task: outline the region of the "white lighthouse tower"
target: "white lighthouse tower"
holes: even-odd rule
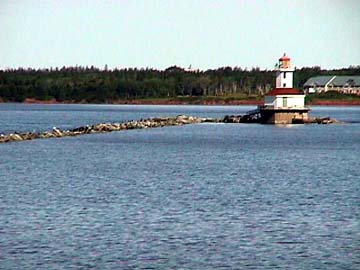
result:
[[[285,52],[281,58],[279,58],[277,73],[276,76],[276,88],[293,88],[293,76],[294,68],[291,66],[290,59]]]

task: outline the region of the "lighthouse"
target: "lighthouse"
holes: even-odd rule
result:
[[[308,119],[308,114],[309,108],[305,107],[305,96],[299,89],[293,88],[293,79],[294,69],[291,64],[291,59],[284,53],[282,57],[279,59],[276,70],[276,87],[265,95],[264,106],[259,107],[262,123],[275,124],[282,124],[301,123]]]
[[[285,52],[281,58],[279,58],[279,61],[277,65],[276,82],[276,88],[293,88],[293,76],[294,68],[292,67],[290,61],[290,59]]]

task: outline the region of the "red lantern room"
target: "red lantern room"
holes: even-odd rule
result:
[[[285,52],[281,58],[279,58],[279,68],[290,68],[290,59],[287,55],[286,57],[286,53]]]

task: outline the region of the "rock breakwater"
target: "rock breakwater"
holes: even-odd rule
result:
[[[175,117],[159,117],[126,122],[122,123],[103,123],[92,125],[81,126],[73,129],[67,130],[62,130],[58,128],[54,127],[51,131],[46,131],[41,133],[37,132],[33,132],[19,133],[16,132],[7,134],[0,134],[0,143],[12,142],[17,141],[22,141],[49,138],[57,138],[73,136],[77,136],[87,134],[101,133],[117,131],[136,129],[155,128],[167,126],[179,126],[189,124],[194,124],[208,122],[221,122],[221,119],[209,118],[203,118],[191,116],[184,115],[180,115]]]
[[[20,133],[16,132],[7,134],[0,134],[0,143],[32,140],[36,139],[57,138],[82,135],[87,134],[102,133],[125,130],[138,129],[155,128],[169,126],[178,126],[190,124],[206,123],[253,123],[260,122],[256,119],[249,119],[248,117],[239,115],[227,115],[223,118],[220,119],[216,118],[204,118],[184,115],[180,115],[175,117],[158,117],[146,119],[142,119],[135,121],[131,121],[120,123],[103,123],[92,125],[81,126],[70,130],[61,130],[60,128],[54,127],[51,131],[39,132],[32,132]],[[304,120],[293,122],[296,124],[309,124],[313,123],[322,124],[329,124],[340,123],[339,121],[326,117],[324,118],[311,118],[305,121]]]

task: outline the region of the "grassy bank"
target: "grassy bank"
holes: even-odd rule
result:
[[[330,91],[328,92],[316,94],[311,94],[306,96],[306,104],[313,105],[360,105],[360,96],[352,94],[342,94],[334,91]]]
[[[211,96],[184,96],[160,98],[144,98],[122,99],[107,100],[104,102],[89,102],[85,100],[80,101],[68,100],[59,102],[55,99],[41,100],[30,98],[25,99],[24,103],[54,104],[64,103],[65,104],[86,104],[90,103],[119,104],[145,104],[162,105],[160,104],[169,105],[185,104],[192,105],[256,105],[263,104],[264,96],[255,95],[237,94],[235,95]],[[360,96],[349,94],[341,94],[337,92],[329,92],[325,93],[306,95],[306,105],[322,105],[345,106],[360,105]],[[5,102],[5,101],[0,98],[0,102]]]
[[[89,102],[85,100],[79,101],[68,100],[60,102],[55,99],[45,100],[41,100],[30,98],[25,99],[24,103],[32,104],[37,103],[45,104],[74,103],[84,104],[91,103],[118,104],[152,104],[156,105],[165,104],[174,105],[178,104],[201,105],[235,105],[260,104],[263,102],[263,98],[261,96],[253,95],[241,95],[236,95],[212,96],[180,96],[176,97],[156,98],[141,98],[119,99],[106,100],[105,102]]]
[[[262,98],[261,96],[253,95],[225,95],[223,96],[180,96],[172,98],[164,99],[157,99],[157,101],[167,101],[182,104],[257,104],[262,102]],[[145,103],[148,100],[150,101],[155,99],[145,99],[144,98]]]

